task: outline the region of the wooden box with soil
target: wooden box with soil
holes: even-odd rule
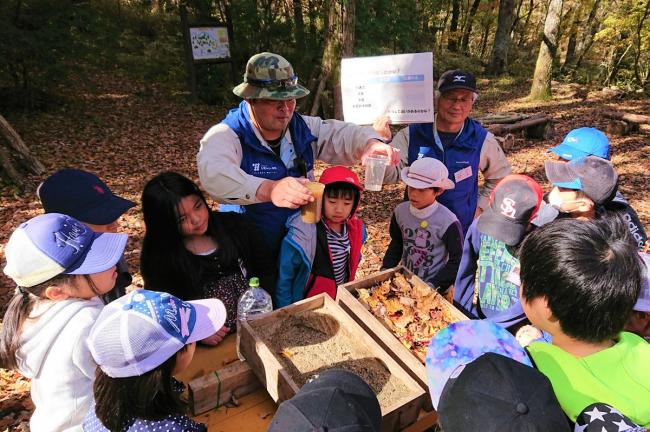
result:
[[[338,286],[337,301],[346,312],[358,323],[428,392],[427,376],[424,361],[429,340],[438,328],[444,328],[448,323],[469,319],[423,281],[403,266],[385,270],[355,281]],[[374,297],[368,297],[368,293],[379,287],[383,287],[387,298],[390,303],[385,305],[377,303]],[[418,291],[426,296],[422,302],[427,307],[414,313],[425,319],[419,321],[406,314],[410,307],[410,314],[420,305]],[[422,328],[422,335],[409,334],[410,329]],[[423,407],[428,410],[432,409],[429,398]],[[384,308],[383,314],[376,312],[380,308]],[[401,297],[395,294],[396,292],[405,294]],[[404,285],[401,275],[408,285]],[[433,295],[426,295],[432,291]]]
[[[343,368],[356,373],[369,383],[378,397],[382,413],[382,431],[393,431],[402,429],[415,421],[427,396],[420,385],[387,353],[349,316],[328,295],[320,294],[259,317],[253,317],[241,325],[240,350],[252,369],[274,400],[279,403],[292,397],[309,378],[321,371],[332,368]]]

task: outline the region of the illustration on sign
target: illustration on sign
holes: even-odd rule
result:
[[[228,33],[226,27],[192,27],[190,30],[190,37],[192,49],[193,59],[197,60],[212,59],[230,58]]]
[[[405,123],[432,122],[434,117],[433,100],[433,79],[432,52],[383,56],[342,59],[341,83],[343,99],[344,120],[360,124],[372,124],[377,117],[385,114],[389,116],[393,123]]]

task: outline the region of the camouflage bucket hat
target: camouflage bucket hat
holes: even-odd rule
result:
[[[240,84],[233,89],[233,93],[238,96],[245,99],[258,99],[287,100],[300,98],[309,94],[309,90],[298,84],[298,78],[291,65],[286,59],[279,55],[267,52],[263,52],[255,55],[250,58],[247,64],[244,76],[244,82]]]

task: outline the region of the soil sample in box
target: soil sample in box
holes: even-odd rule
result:
[[[386,406],[393,402],[409,395],[410,389],[399,379],[391,374],[382,361],[374,357],[345,329],[341,327],[336,319],[325,311],[305,311],[297,314],[288,316],[275,322],[256,329],[260,337],[269,347],[299,387],[305,384],[310,377],[321,371],[333,368],[342,368],[355,373],[364,379],[373,389],[377,395],[381,406]]]
[[[334,368],[341,368],[357,374],[369,384],[377,394],[382,414],[382,431],[400,430],[415,422],[428,396],[423,388],[360,325],[326,294],[320,294],[266,314],[254,317],[242,323],[241,328],[240,349],[249,365],[274,401],[279,403],[290,398],[312,377],[322,371]]]

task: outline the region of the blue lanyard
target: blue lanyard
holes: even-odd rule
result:
[[[437,146],[443,153],[444,155],[444,148],[438,133],[437,128],[435,122],[432,126],[433,128],[434,137],[434,141]],[[464,128],[464,122],[463,125],[460,130],[457,134],[454,140],[461,134]]]

